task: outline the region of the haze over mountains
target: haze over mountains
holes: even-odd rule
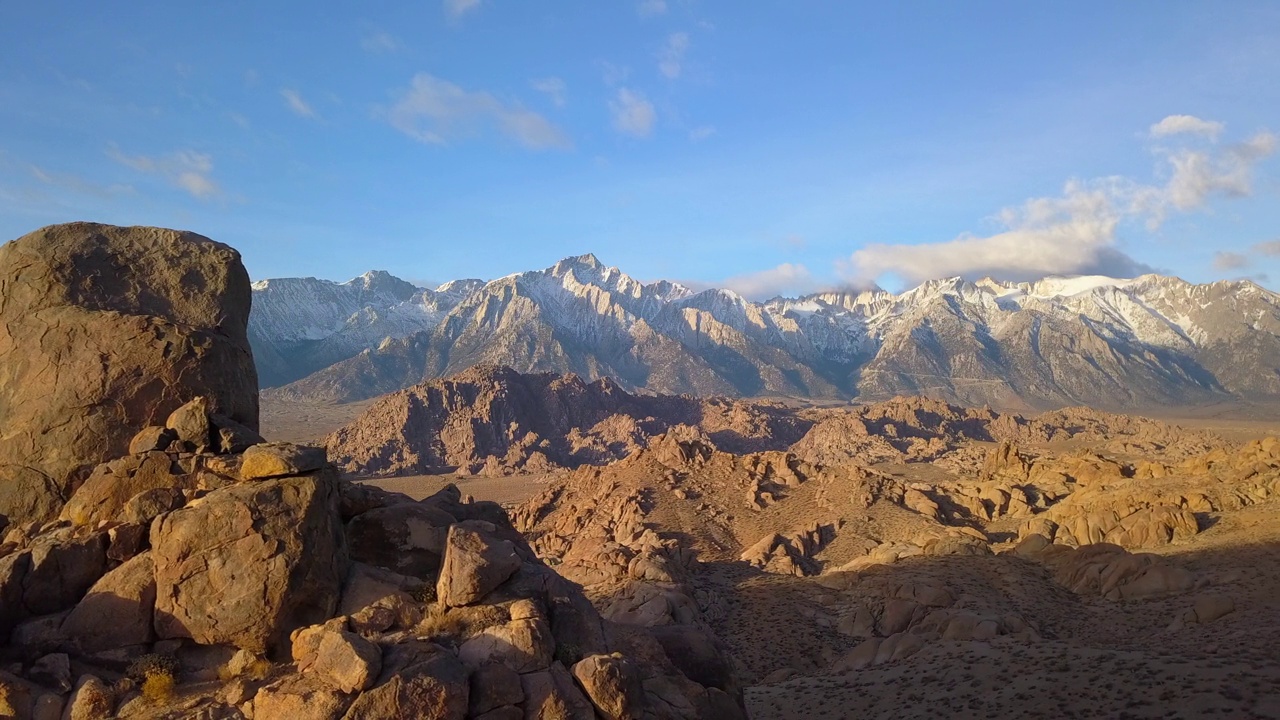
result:
[[[1026,284],[952,279],[928,282],[898,295],[885,291],[835,292],[754,303],[727,289],[696,291],[672,281],[642,283],[589,255],[567,258],[546,269],[515,274],[491,281],[458,280],[429,291],[382,272],[372,272],[342,284],[312,278],[257,281],[249,330],[263,386],[282,399],[334,402],[359,401],[479,365],[502,364],[523,371],[576,373],[590,379],[608,376],[627,390],[738,396],[781,395],[824,399],[879,399],[901,394],[924,394],[955,402],[1013,407],[1044,407],[1083,404],[1117,409],[1280,397],[1280,296],[1247,281],[1194,285],[1174,277],[1148,275],[1126,281],[1102,277],[1052,278]]]

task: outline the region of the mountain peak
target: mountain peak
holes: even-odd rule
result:
[[[580,255],[567,257],[556,263],[556,267],[564,266],[573,267],[586,267],[594,270],[602,268],[603,265],[594,254],[590,253]]]

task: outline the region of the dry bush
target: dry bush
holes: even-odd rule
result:
[[[447,608],[439,604],[434,604],[427,607],[422,620],[414,630],[421,636],[427,636],[438,642],[458,644],[487,628],[506,623],[510,618],[509,614],[503,607],[483,605],[469,607]]]

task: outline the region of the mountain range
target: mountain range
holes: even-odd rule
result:
[[[544,270],[518,273],[490,281],[457,280],[433,289],[420,288],[384,272],[371,272],[343,284],[306,277],[254,282],[249,334],[267,398],[328,402],[359,401],[481,365],[505,365],[522,372],[574,373],[590,380],[609,376],[625,390],[677,394],[876,400],[903,394],[922,394],[965,404],[1032,409],[1081,404],[1114,409],[1280,398],[1280,296],[1246,280],[1197,285],[1170,276],[1049,278],[1027,283],[951,279],[931,281],[899,294],[876,289],[753,302],[725,288],[697,291],[673,281],[641,282],[589,255],[567,258]]]

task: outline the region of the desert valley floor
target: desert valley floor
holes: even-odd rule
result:
[[[580,584],[608,619],[663,627],[698,626],[730,651],[752,718],[952,717],[1280,718],[1280,441],[1280,425],[1265,412],[1222,408],[1162,414],[1154,421],[1077,409],[1017,419],[911,398],[862,407],[788,408],[778,414],[805,419],[787,447],[739,442],[733,454],[719,449],[709,425],[672,429],[637,442],[638,448],[602,466],[453,474],[402,473],[367,481],[419,499],[453,482],[463,493],[504,504],[544,561]],[[268,439],[315,442],[368,412],[371,404],[309,405],[265,402],[261,413]],[[733,402],[719,409],[741,437],[764,434],[761,405]]]

